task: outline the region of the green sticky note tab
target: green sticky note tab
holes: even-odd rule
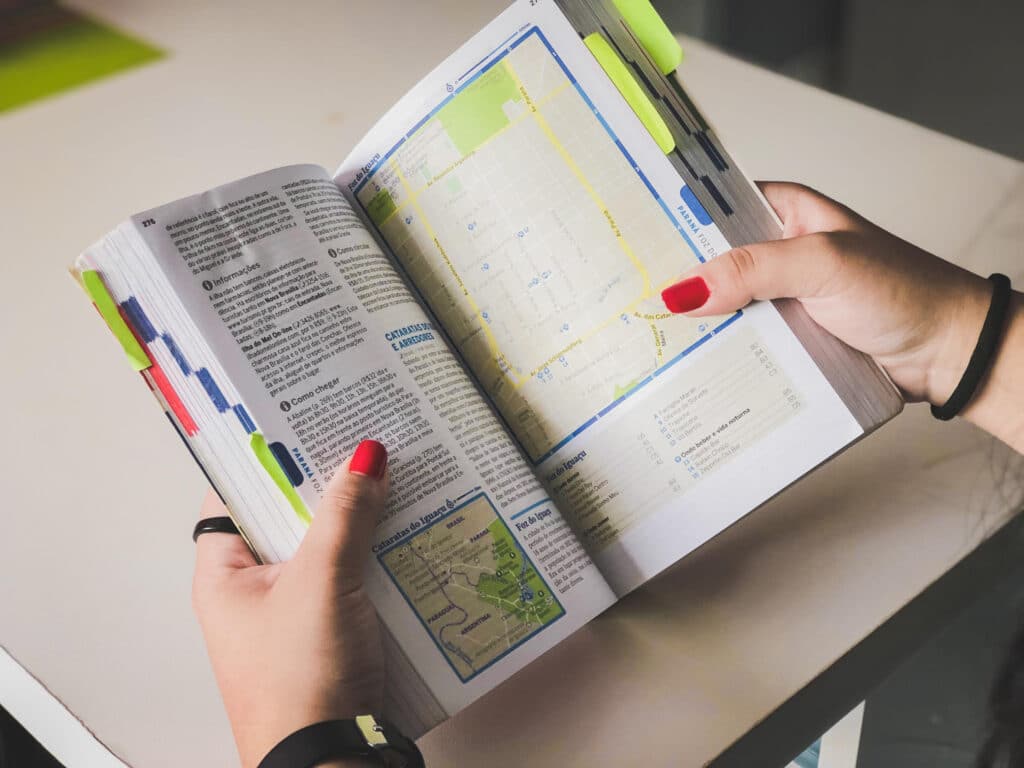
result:
[[[656,142],[661,150],[667,154],[675,148],[674,139],[668,127],[649,98],[627,68],[625,64],[604,37],[599,33],[595,32],[584,38],[584,42]]]
[[[141,371],[151,367],[152,363],[132,331],[128,326],[97,271],[93,270],[86,270],[81,273],[82,282],[88,294],[110,329],[121,345],[134,370]]]
[[[653,7],[650,0],[613,0],[615,6],[626,22],[633,33],[663,74],[668,74],[674,71],[682,61],[683,53],[678,41]]]
[[[307,508],[272,452],[264,436],[258,432],[253,432],[249,441],[251,448],[261,465],[270,476],[275,484],[284,495],[303,524],[308,526],[311,521],[311,516]]]
[[[157,48],[69,10],[47,3],[30,18],[21,19],[22,30],[14,26],[18,21],[17,14],[0,38],[5,38],[0,46],[0,112],[53,95],[126,69],[161,58],[165,54]]]

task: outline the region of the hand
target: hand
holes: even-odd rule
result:
[[[200,623],[244,768],[255,767],[278,742],[300,728],[321,721],[379,712],[383,701],[384,667],[377,615],[363,587],[363,571],[374,530],[387,493],[386,452],[381,444],[366,440],[332,478],[307,533],[292,561],[259,566],[240,535],[209,533],[199,536],[192,602]],[[212,492],[203,503],[202,517],[224,515],[227,511]]]
[[[760,187],[784,223],[783,239],[734,249],[692,270],[683,280],[663,291],[668,309],[694,316],[722,314],[738,310],[754,299],[797,298],[816,322],[849,345],[873,357],[883,367],[908,399],[944,404],[963,375],[990,304],[992,289],[990,281],[934,256],[882,230],[849,209],[812,190],[797,184],[769,182]],[[964,414],[1017,448],[1024,442],[1024,425],[1015,406],[1021,394],[1012,374],[1021,364],[1024,318],[1020,294],[1015,296],[1009,327],[991,373]],[[983,394],[994,407],[986,409]]]

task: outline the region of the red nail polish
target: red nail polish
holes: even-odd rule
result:
[[[661,294],[664,304],[671,313],[683,313],[695,310],[703,306],[710,296],[710,292],[703,278],[698,276],[685,279],[666,288]]]
[[[387,463],[387,450],[380,442],[373,440],[364,440],[357,447],[350,460],[349,473],[359,474],[375,478],[379,478],[383,476]]]

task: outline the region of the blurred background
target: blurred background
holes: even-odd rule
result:
[[[1019,0],[976,0],[970,3],[942,0],[652,0],[670,26],[717,45],[746,60],[936,130],[1020,159],[1024,159],[1024,62],[1024,3]]]

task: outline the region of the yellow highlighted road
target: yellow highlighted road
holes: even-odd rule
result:
[[[427,234],[469,305],[485,337],[491,355],[502,376],[509,380],[514,389],[519,389],[533,377],[571,350],[578,347],[626,314],[645,320],[664,319],[659,315],[640,314],[633,312],[637,306],[653,294],[648,272],[623,235],[612,213],[554,132],[540,109],[568,87],[570,83],[563,83],[549,93],[540,102],[534,100],[509,62],[505,60],[501,64],[513,80],[526,106],[525,112],[511,120],[468,154],[461,157],[436,174],[425,184],[413,189],[394,159],[389,163],[404,191],[403,199],[381,223],[411,207],[423,224]],[[482,312],[423,211],[418,199],[421,194],[464,163],[484,146],[524,120],[533,117],[544,135],[603,216],[619,247],[642,278],[642,291],[640,296],[628,305],[568,343],[564,347],[521,377],[516,375],[516,368],[502,351]],[[655,333],[657,354],[660,360],[662,352]]]
[[[501,350],[495,337],[483,315],[482,311],[466,287],[464,282],[441,243],[429,220],[420,206],[417,199],[412,197],[409,184],[396,162],[392,159],[391,166],[407,195],[410,195],[410,202],[445,264],[471,308],[484,334],[496,365],[503,362],[507,369],[506,374],[512,380],[514,385],[518,386],[519,382],[514,373],[514,369]]]
[[[532,101],[525,87],[509,62],[505,59],[504,64],[508,72],[517,84],[530,113],[534,117],[545,136],[587,193],[598,207],[609,224],[621,249],[642,276],[644,289],[641,298],[647,298],[651,292],[649,276],[646,269],[622,235],[612,215],[596,191],[583,174],[570,154],[556,136],[536,104]]]

